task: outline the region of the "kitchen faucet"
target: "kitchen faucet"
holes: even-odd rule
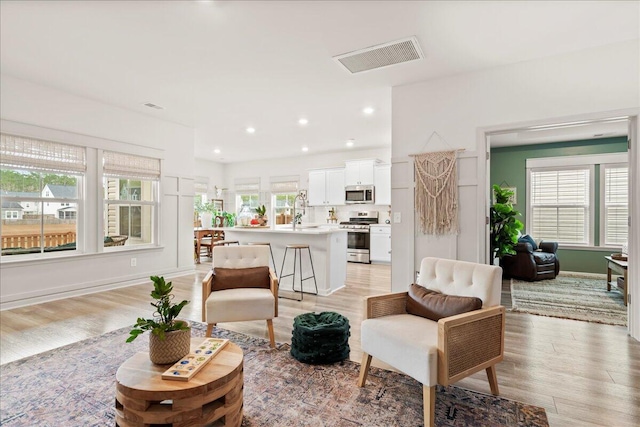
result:
[[[306,199],[307,195],[305,190],[301,190],[295,197],[293,203],[293,212],[292,229],[296,231],[296,226],[299,218],[298,219],[298,215],[302,216],[305,212],[306,203]],[[296,203],[299,198],[302,202],[301,206],[304,213],[296,215]]]

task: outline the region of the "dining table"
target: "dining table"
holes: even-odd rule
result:
[[[211,237],[211,241],[212,243],[219,240],[224,240],[224,227],[194,227],[195,254],[194,255],[195,262],[198,264],[200,263],[200,252],[202,244],[202,239],[206,237]]]

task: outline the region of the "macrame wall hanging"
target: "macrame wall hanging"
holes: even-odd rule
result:
[[[458,234],[458,196],[457,173],[457,152],[462,150],[449,150],[437,152],[427,152],[411,155],[414,159],[416,174],[415,208],[418,215],[421,232],[425,234],[441,235]],[[434,131],[427,144],[435,134],[446,144],[447,143]]]

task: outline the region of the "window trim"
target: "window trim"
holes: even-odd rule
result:
[[[531,170],[549,170],[572,169],[581,166],[591,168],[589,183],[590,208],[589,213],[589,237],[590,243],[586,245],[568,244],[560,244],[560,248],[573,249],[607,249],[612,247],[604,245],[604,227],[603,223],[604,217],[602,210],[604,209],[604,183],[603,172],[606,166],[615,164],[628,165],[628,152],[619,152],[570,156],[564,156],[533,158],[526,159],[526,226],[526,230],[530,230],[532,225],[531,194]],[[595,165],[599,165],[600,186],[598,190],[600,198],[598,207],[595,204]],[[596,208],[600,216],[599,223],[598,246],[595,246],[595,218]]]
[[[98,201],[101,207],[98,223],[99,227],[97,231],[98,235],[98,252],[118,252],[135,248],[152,248],[161,246],[160,235],[160,212],[161,208],[160,201],[160,195],[161,179],[156,180],[148,178],[107,176],[101,173],[101,180],[102,198]],[[133,205],[140,206],[153,206],[151,230],[151,242],[147,243],[126,246],[117,246],[105,247],[103,242],[106,236],[104,231],[104,213],[108,205],[123,206],[129,206]],[[154,201],[130,200],[106,200],[104,193],[104,179],[126,179],[140,181],[147,181],[151,182]]]

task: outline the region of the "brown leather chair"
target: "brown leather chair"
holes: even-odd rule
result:
[[[537,249],[534,249],[531,243],[520,241],[515,248],[516,254],[503,257],[501,264],[506,278],[510,277],[528,281],[533,281],[547,279],[554,279],[559,272],[560,268],[559,258],[557,254],[558,242],[548,242],[542,241]]]

